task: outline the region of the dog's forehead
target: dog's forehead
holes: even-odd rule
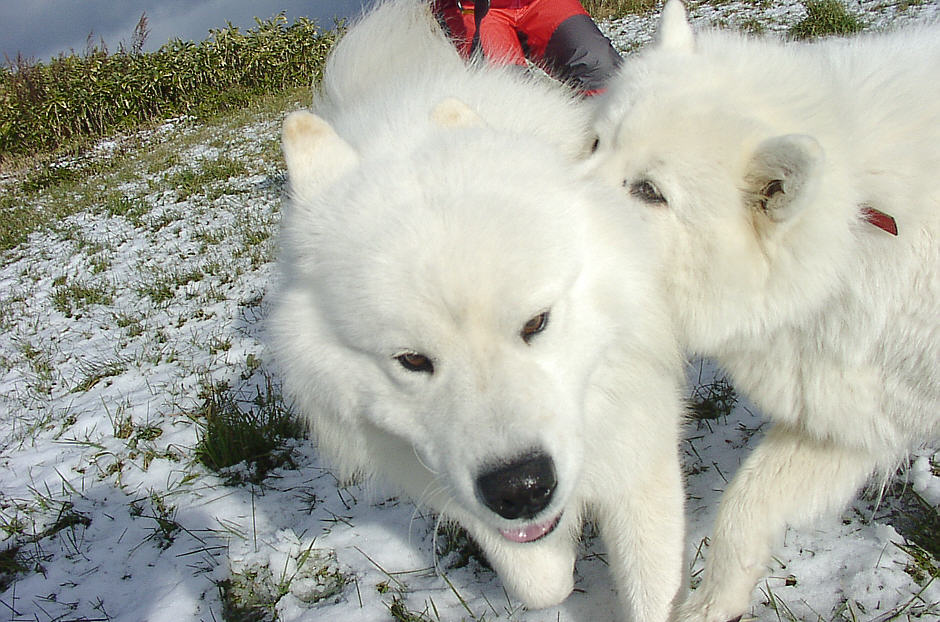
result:
[[[385,196],[381,206],[346,205],[343,209],[359,213],[346,219],[333,233],[338,244],[329,244],[333,257],[326,258],[332,273],[344,273],[344,279],[325,278],[321,286],[340,289],[324,297],[333,300],[345,300],[343,313],[356,313],[356,309],[407,324],[435,323],[443,316],[460,324],[469,320],[495,327],[522,322],[565,295],[580,274],[586,256],[578,218],[569,214],[567,206],[538,205],[537,201],[497,189],[460,192],[438,191],[410,191]]]
[[[360,168],[354,188],[347,190],[334,209],[336,235],[348,238],[350,244],[374,249],[388,257],[404,252],[417,258],[427,254],[441,264],[440,257],[452,257],[450,263],[475,265],[484,270],[492,261],[509,270],[513,267],[510,257],[535,256],[546,262],[563,260],[562,253],[579,241],[584,227],[585,185],[576,181],[570,164],[517,149],[513,150],[505,142],[448,140],[432,144],[432,148],[388,161],[371,162]]]
[[[356,313],[356,308],[387,318],[408,316],[416,325],[422,312],[481,318],[494,322],[523,321],[564,294],[580,273],[586,252],[585,235],[588,203],[585,182],[577,183],[572,164],[546,154],[536,157],[523,140],[514,141],[480,131],[445,135],[428,142],[428,149],[407,151],[392,157],[366,161],[337,187],[320,198],[321,205],[311,212],[318,221],[316,239],[307,240],[317,261],[320,287],[332,290],[322,298],[343,303],[334,305],[338,314]],[[341,280],[329,275],[343,273]]]
[[[624,66],[612,88],[614,92],[597,116],[607,130],[615,132],[625,148],[635,140],[659,141],[666,145],[706,151],[730,145],[771,119],[762,119],[767,113],[768,89],[749,87],[743,78],[750,60],[735,47],[728,48],[704,36],[696,53],[682,54],[651,48]],[[769,67],[764,78],[773,85],[774,73]]]
[[[670,171],[669,175],[680,179],[724,177],[740,170],[749,151],[767,131],[764,123],[754,115],[727,105],[723,98],[701,98],[691,103],[684,93],[666,93],[659,96],[655,92],[642,96],[615,122],[610,120],[612,144],[604,151],[606,157],[618,161],[622,171],[628,175],[652,174],[655,178],[657,172]]]
[[[495,319],[506,309],[521,308],[533,311],[562,295],[580,272],[584,258],[577,227],[566,219],[556,219],[548,206],[542,211],[521,208],[512,198],[484,193],[483,199],[469,195],[453,201],[467,203],[463,209],[454,204],[440,211],[432,210],[401,231],[403,238],[377,258],[371,277],[376,287],[383,288],[391,282],[427,301],[435,301],[453,313],[460,309],[477,309],[477,317],[489,313]],[[481,200],[487,201],[487,206],[473,205]]]

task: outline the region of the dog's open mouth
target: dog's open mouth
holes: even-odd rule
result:
[[[513,542],[522,543],[527,543],[536,541],[550,534],[558,525],[562,516],[560,515],[542,523],[535,523],[518,528],[508,529],[500,529],[499,532],[505,538]]]

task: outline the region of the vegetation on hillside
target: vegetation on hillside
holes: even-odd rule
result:
[[[265,22],[256,18],[257,27],[244,32],[229,23],[226,28],[210,30],[210,37],[198,44],[175,39],[154,52],[140,51],[147,34],[146,16],[139,21],[131,44],[112,54],[103,45],[91,47],[82,54],[61,55],[48,62],[36,62],[20,57],[0,67],[0,166],[12,157],[47,152],[136,127],[140,124],[187,114],[199,116],[238,108],[261,95],[301,86],[310,86],[318,79],[325,56],[335,41],[336,31],[321,30],[314,21],[302,17],[290,25],[283,13]]]
[[[620,17],[630,14],[641,14],[651,11],[656,8],[661,4],[661,0],[582,0],[582,4],[595,20],[602,20]]]

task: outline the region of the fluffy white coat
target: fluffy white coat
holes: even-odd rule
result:
[[[940,28],[934,26],[809,43],[787,43],[718,31],[693,34],[680,1],[672,0],[665,7],[656,44],[626,64],[612,84],[597,119],[598,147],[588,163],[595,173],[622,189],[633,209],[643,210],[664,245],[663,273],[681,341],[693,352],[714,357],[730,372],[735,383],[776,423],[773,430],[743,465],[723,495],[702,583],[682,609],[682,619],[723,622],[743,613],[785,525],[809,522],[824,512],[842,508],[872,474],[889,475],[912,447],[937,438],[940,431],[940,244]],[[897,237],[870,221],[878,211],[896,220]]]
[[[510,591],[532,608],[560,603],[572,590],[577,541],[585,511],[598,519],[626,618],[646,622],[666,621],[683,582],[683,496],[677,452],[681,407],[681,361],[655,277],[656,243],[641,218],[619,209],[619,195],[578,179],[574,159],[585,154],[590,138],[586,109],[559,85],[534,80],[514,70],[464,65],[419,0],[398,0],[380,5],[347,33],[330,58],[313,112],[294,112],[285,121],[282,140],[293,196],[282,212],[280,278],[270,317],[271,343],[288,392],[310,422],[320,451],[342,478],[362,476],[401,490],[467,528]],[[480,472],[534,450],[551,456],[558,483],[548,507],[531,519],[506,519],[484,505],[476,481]],[[513,542],[506,534],[544,530],[550,533],[532,542]]]

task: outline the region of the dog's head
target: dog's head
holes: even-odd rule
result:
[[[472,515],[516,543],[531,541],[550,533],[572,501],[582,462],[585,398],[594,371],[614,337],[609,300],[597,300],[586,224],[590,188],[576,179],[572,165],[537,140],[488,129],[454,105],[435,112],[440,129],[398,152],[363,157],[322,119],[302,111],[286,120],[282,139],[294,198],[282,214],[282,283],[272,314],[274,343],[288,389],[311,420],[322,452],[348,476],[360,473],[385,479],[446,513]]]
[[[844,226],[851,188],[812,133],[828,106],[807,85],[806,75],[793,67],[791,48],[730,33],[692,33],[680,1],[670,0],[664,9],[657,42],[624,64],[601,103],[594,127],[599,139],[587,165],[599,177],[620,188],[626,201],[647,214],[648,221],[659,231],[664,254],[663,279],[674,300],[678,323],[685,342],[700,351],[714,352],[715,346],[792,321],[795,316],[827,305],[840,273],[847,268],[846,240],[853,234]]]

